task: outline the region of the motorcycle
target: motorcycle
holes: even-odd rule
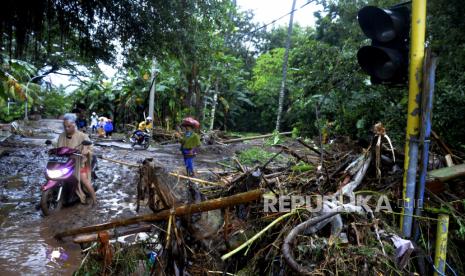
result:
[[[64,206],[72,204],[80,200],[76,193],[79,184],[79,181],[74,174],[76,162],[80,160],[74,156],[82,156],[77,149],[65,147],[61,147],[48,150],[49,157],[45,174],[47,181],[41,188],[42,192],[40,206],[43,213],[46,216],[56,212]],[[93,154],[91,162],[91,176],[92,180],[96,180],[96,176],[95,172],[97,164],[97,157]],[[83,141],[82,145],[87,146],[93,143],[89,141]],[[92,181],[95,192],[98,187]],[[51,141],[47,140],[45,145],[50,145]]]
[[[147,149],[150,145],[151,134],[148,132],[138,130],[140,131],[136,131],[131,135],[130,140],[132,147],[134,148],[135,145],[138,145],[144,148],[145,149]]]

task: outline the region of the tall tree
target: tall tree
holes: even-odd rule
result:
[[[284,99],[286,84],[287,72],[287,68],[291,38],[293,21],[294,13],[296,2],[296,0],[293,0],[293,2],[290,17],[288,30],[285,50],[283,63],[281,87],[279,95],[279,99],[277,115],[275,131],[279,132],[280,128]]]

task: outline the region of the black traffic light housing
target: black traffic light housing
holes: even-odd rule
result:
[[[387,9],[383,9],[372,6],[367,6],[358,11],[358,20],[361,28],[365,35],[372,40],[371,46],[365,46],[360,49],[357,54],[358,61],[363,70],[371,76],[372,83],[377,84],[405,84],[408,78],[409,33],[410,31],[410,12],[408,8],[404,6],[398,6]]]

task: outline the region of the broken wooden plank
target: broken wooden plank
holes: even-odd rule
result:
[[[80,234],[89,233],[110,229],[121,226],[125,226],[142,222],[148,222],[159,221],[168,219],[170,215],[182,216],[197,213],[204,212],[250,202],[260,199],[261,196],[264,190],[258,189],[237,194],[231,196],[209,200],[194,204],[183,205],[175,208],[172,210],[164,210],[156,213],[133,217],[128,219],[116,220],[106,223],[83,227],[81,228],[72,229],[55,234],[55,239],[60,239],[64,237]]]
[[[450,167],[446,167],[434,170],[428,172],[428,180],[435,180],[443,182],[462,176],[465,176],[465,164],[461,164],[459,165],[455,165]]]

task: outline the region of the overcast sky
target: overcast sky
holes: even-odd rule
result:
[[[261,23],[269,23],[291,11],[293,0],[236,0],[240,10],[251,10],[255,13],[254,21]],[[311,3],[300,9],[299,8],[309,1],[307,0],[297,0],[296,5],[297,10],[294,15],[294,22],[302,26],[314,26],[315,20],[313,13],[318,10],[321,10],[322,6]],[[273,24],[276,26],[282,25],[287,26],[289,23],[289,16],[287,16]]]

